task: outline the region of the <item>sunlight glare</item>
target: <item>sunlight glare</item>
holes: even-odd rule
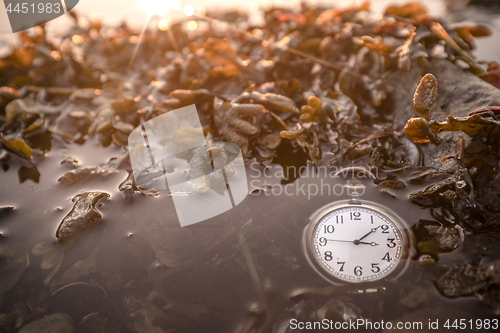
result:
[[[195,12],[195,10],[193,6],[189,5],[184,8],[184,14],[187,16],[192,16]]]
[[[173,0],[137,0],[137,7],[144,11],[148,16],[158,15],[161,16],[167,15],[170,11],[179,5],[179,1]]]
[[[163,31],[166,31],[168,29],[169,25],[167,21],[165,20],[161,20],[158,24],[158,28]]]
[[[83,43],[84,40],[82,36],[78,35],[73,35],[72,39],[73,43],[78,44]]]
[[[190,31],[193,31],[197,29],[198,25],[196,21],[191,21],[187,24],[189,25],[187,26]]]

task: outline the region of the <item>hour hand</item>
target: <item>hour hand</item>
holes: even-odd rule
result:
[[[360,238],[355,240],[354,241],[355,245],[360,244],[362,243],[360,241],[365,238],[369,235],[377,230],[380,226],[380,225],[376,227],[371,229],[370,232],[369,232]]]
[[[378,243],[374,242],[364,242],[358,241],[358,244],[367,244],[373,246],[375,246],[380,245]]]

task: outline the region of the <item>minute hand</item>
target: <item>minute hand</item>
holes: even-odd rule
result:
[[[365,238],[369,235],[377,230],[380,226],[380,225],[375,228],[373,228],[369,231],[371,232],[369,232],[360,238],[354,241],[355,243],[359,243],[361,240]]]
[[[359,241],[355,244],[366,244],[374,246],[378,245],[377,243],[373,242],[363,242]],[[327,241],[345,242],[351,243],[353,243],[353,241],[343,240],[327,239]]]

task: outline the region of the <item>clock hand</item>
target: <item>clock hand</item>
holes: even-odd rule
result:
[[[328,241],[344,242],[348,242],[351,243],[354,241],[341,240],[329,239],[325,239]]]
[[[360,244],[360,240],[364,239],[365,238],[369,235],[377,230],[380,226],[380,225],[375,228],[372,228],[369,232],[360,238],[356,240],[354,240],[355,245]]]
[[[351,243],[355,243],[356,245],[359,244],[366,244],[374,246],[380,245],[378,243],[372,242],[363,242],[359,241],[356,243],[356,241],[339,240],[331,239],[325,239],[328,241],[345,242]]]

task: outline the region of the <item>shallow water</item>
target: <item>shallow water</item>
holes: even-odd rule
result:
[[[334,306],[330,318],[365,318],[375,321],[400,319],[415,320],[462,318],[494,318],[495,314],[475,297],[462,298],[454,300],[443,297],[434,286],[436,263],[421,264],[420,259],[426,255],[414,257],[407,272],[393,285],[387,285],[385,291],[371,294],[361,293],[363,287],[333,288],[315,273],[304,258],[300,246],[302,231],[314,211],[332,201],[349,198],[345,193],[327,194],[327,190],[344,181],[325,172],[329,157],[324,157],[317,169],[309,165],[297,179],[281,179],[280,169],[275,166],[263,174],[263,169],[255,164],[246,165],[252,193],[240,205],[226,213],[198,224],[183,228],[179,227],[171,198],[165,192],[153,198],[136,192],[130,200],[117,187],[128,175],[123,171],[73,184],[61,184],[56,180],[70,168],[60,163],[65,157],[73,156],[84,166],[102,165],[109,159],[124,154],[124,149],[111,146],[104,148],[91,139],[82,145],[68,145],[52,138],[50,151],[37,165],[40,176],[39,182],[28,180],[21,183],[18,174],[19,166],[11,163],[7,170],[2,171],[2,190],[0,196],[0,206],[14,206],[14,211],[4,212],[0,223],[3,244],[14,248],[17,243],[23,245],[30,257],[30,264],[13,288],[5,295],[0,313],[10,313],[17,303],[28,304],[33,307],[22,319],[25,323],[49,314],[61,312],[70,314],[79,332],[98,332],[97,326],[108,330],[146,332],[153,327],[180,332],[235,332],[253,320],[259,321],[266,332],[272,330],[264,321],[287,323],[293,312],[304,320],[311,319],[311,312],[323,303],[336,302],[344,306],[343,310]],[[98,209],[104,217],[94,222],[95,226],[72,244],[62,248],[64,260],[56,268],[40,269],[44,256],[34,256],[31,249],[43,242],[55,248],[57,226],[72,207],[71,197],[85,191],[106,191],[111,197],[100,199]],[[410,227],[423,220],[433,220],[430,209],[417,206],[407,199],[408,194],[426,186],[411,185],[394,196],[383,192],[367,178],[362,198],[386,205],[404,218]],[[465,258],[477,256],[478,245],[462,243],[455,251],[437,256],[440,264],[461,263]],[[258,283],[245,257],[245,250],[252,254]],[[300,155],[280,161],[285,166],[301,161]],[[391,177],[406,180],[410,171],[392,173]],[[288,192],[295,195],[279,194],[279,187],[289,183]],[[153,326],[138,322],[138,318],[149,318]],[[424,293],[422,300],[411,292]],[[488,247],[483,239],[478,239],[484,248]],[[388,175],[380,172],[379,177],[383,180]],[[319,289],[324,288],[324,295],[317,295]]]
[[[499,318],[496,314],[475,296],[452,299],[443,297],[434,284],[447,265],[480,261],[484,255],[500,253],[498,237],[491,235],[468,235],[465,241],[463,229],[457,228],[460,239],[458,248],[450,252],[431,255],[419,253],[412,258],[408,270],[396,283],[381,284],[386,290],[377,292],[358,286],[334,288],[314,272],[305,259],[301,249],[302,231],[314,211],[334,201],[350,198],[344,193],[334,194],[335,185],[343,182],[324,170],[333,156],[325,155],[317,168],[307,163],[304,155],[285,145],[265,175],[262,167],[251,160],[246,167],[251,194],[237,207],[210,220],[184,228],[180,227],[170,193],[160,191],[158,197],[120,191],[118,186],[129,176],[125,170],[66,184],[57,180],[73,167],[69,164],[60,164],[65,158],[74,157],[82,168],[103,165],[113,158],[121,158],[127,150],[114,146],[104,147],[92,137],[83,144],[67,144],[58,139],[46,136],[30,138],[29,145],[47,152],[36,160],[36,170],[12,160],[2,165],[1,177],[0,207],[13,207],[13,210],[0,211],[0,244],[15,251],[14,260],[0,262],[0,268],[9,274],[2,277],[12,288],[0,297],[0,314],[11,313],[18,322],[14,331],[28,323],[54,313],[68,313],[79,332],[200,332],[248,332],[250,327],[260,327],[263,332],[287,332],[289,319],[313,320],[324,316],[336,321],[369,317],[373,321],[414,321]],[[408,199],[409,194],[425,188],[429,183],[416,184],[408,181],[412,168],[402,171],[378,172],[380,179],[403,180],[407,187],[386,193],[370,179],[364,181],[366,191],[361,198],[381,203],[394,210],[413,228],[423,221],[437,221],[436,217],[443,213],[440,209],[415,204]],[[101,191],[110,194],[98,201],[97,208],[103,217],[90,223],[90,227],[69,244],[58,243],[55,230],[73,207],[72,197],[89,191]],[[308,167],[299,175],[282,177],[279,166]],[[495,45],[478,41],[480,58],[492,60],[499,56],[481,51]]]

